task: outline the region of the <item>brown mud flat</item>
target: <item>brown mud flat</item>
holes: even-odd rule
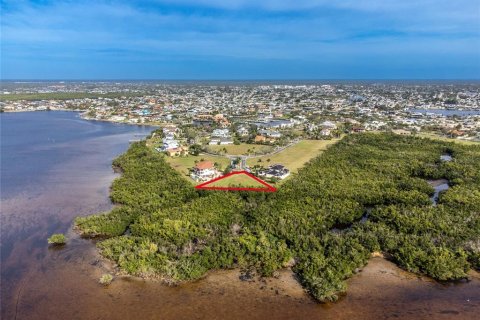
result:
[[[480,310],[480,276],[472,271],[470,282],[455,284],[443,284],[405,272],[383,258],[374,257],[363,270],[348,281],[348,293],[336,303],[320,304],[309,298],[290,270],[281,270],[279,278],[255,279],[248,281],[240,280],[240,270],[220,270],[209,273],[204,279],[191,283],[185,283],[178,286],[168,286],[157,281],[150,281],[128,276],[116,277],[110,286],[104,287],[97,282],[102,273],[111,271],[111,265],[99,256],[91,242],[71,235],[74,239],[63,249],[49,249],[47,255],[40,264],[39,269],[28,272],[14,292],[4,319],[240,319],[457,319],[476,319]]]

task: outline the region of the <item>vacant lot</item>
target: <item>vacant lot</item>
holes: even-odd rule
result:
[[[443,136],[438,135],[434,133],[422,132],[423,133],[418,133],[417,136],[425,138],[427,138],[444,141],[453,142],[459,143],[467,145],[480,144],[480,142],[478,141],[473,141],[465,140],[450,138]]]
[[[247,165],[251,167],[257,164],[267,166],[275,163],[279,163],[286,166],[291,172],[295,173],[311,159],[318,155],[330,145],[336,143],[340,139],[333,139],[331,140],[304,140],[276,154],[264,156],[247,160]],[[196,161],[208,160],[220,164],[220,169],[223,170],[231,163],[228,158],[220,156],[214,156],[202,154],[198,156],[189,155],[185,157],[175,157],[177,158],[166,157],[167,162],[177,171],[181,173],[185,177],[189,175],[189,169],[195,166]],[[235,154],[233,150],[245,150],[255,147],[261,147],[274,148],[267,146],[243,144],[241,145],[217,146],[212,146],[220,149],[224,147],[231,147],[231,154]],[[193,183],[197,184],[192,179],[188,179]],[[257,161],[261,158],[261,162]]]
[[[328,147],[341,139],[333,139],[331,140],[303,140],[296,144],[287,148],[280,152],[274,155],[257,158],[248,159],[247,164],[251,167],[257,164],[265,166],[277,163],[281,164],[287,167],[291,172],[296,173],[298,169],[304,166],[309,160],[318,155]],[[258,162],[260,158],[261,162]]]
[[[245,187],[262,188],[266,188],[264,185],[249,176],[245,174],[234,174],[212,183],[208,184],[208,187]]]
[[[225,153],[223,149],[226,149],[226,154],[233,155],[248,155],[248,154],[252,155],[256,153],[264,153],[268,152],[273,151],[273,147],[265,145],[247,144],[242,144],[238,145],[209,145],[207,148],[208,151],[221,152]]]

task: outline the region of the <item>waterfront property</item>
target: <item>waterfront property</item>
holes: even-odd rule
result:
[[[196,181],[207,181],[215,178],[219,176],[220,176],[220,172],[215,168],[215,164],[213,162],[206,160],[207,161],[202,161],[196,164],[192,171],[191,176],[192,179]]]
[[[112,186],[112,200],[125,206],[104,215],[76,218],[76,227],[85,234],[105,234],[112,237],[97,244],[104,256],[116,262],[121,270],[134,275],[142,275],[147,269],[159,276],[168,276],[173,283],[202,278],[209,270],[240,267],[254,268],[262,276],[273,275],[294,257],[304,257],[295,262],[294,270],[307,291],[318,301],[336,301],[346,288],[345,280],[365,265],[373,252],[381,251],[396,257],[395,262],[408,271],[425,274],[442,281],[464,279],[470,267],[478,269],[478,254],[470,245],[478,236],[478,230],[474,228],[478,221],[478,194],[471,191],[478,190],[478,147],[454,144],[391,134],[363,134],[346,136],[342,141],[311,161],[296,176],[282,184],[280,192],[264,196],[230,192],[206,192],[196,193],[190,184],[169,168],[165,157],[154,153],[141,143],[133,144],[128,152],[115,161],[125,174]],[[430,177],[455,178],[458,184],[441,194],[438,206],[433,206],[429,198],[435,190],[424,180]],[[215,168],[214,162],[203,160],[193,168],[197,174],[202,175]],[[439,157],[447,152],[453,155],[456,166],[439,165]],[[228,187],[249,182],[223,179],[220,183]],[[348,227],[351,231],[335,232],[339,225]],[[270,169],[282,172],[286,167],[273,165]],[[202,248],[192,253],[192,244],[201,244]],[[364,212],[369,212],[369,223],[365,223]],[[157,251],[161,245],[174,250]],[[124,234],[131,224],[131,235]],[[149,190],[160,190],[161,196]],[[176,192],[169,192],[174,184]],[[326,273],[333,277],[322,278]]]

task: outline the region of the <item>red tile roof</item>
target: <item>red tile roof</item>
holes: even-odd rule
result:
[[[196,164],[196,168],[201,170],[206,169],[210,169],[214,167],[214,163],[210,161],[204,161],[200,162]]]

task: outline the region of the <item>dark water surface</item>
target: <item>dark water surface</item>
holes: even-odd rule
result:
[[[1,114],[1,319],[388,319],[476,319],[480,311],[480,282],[478,273],[471,273],[472,281],[458,284],[442,284],[404,272],[382,258],[373,258],[363,271],[348,281],[348,294],[335,304],[322,305],[314,302],[307,296],[290,271],[282,271],[279,278],[241,282],[237,270],[212,272],[200,281],[173,287],[156,282],[118,275],[108,288],[97,283],[100,275],[111,270],[111,265],[100,258],[92,241],[81,239],[71,228],[73,217],[111,209],[108,197],[109,184],[116,177],[111,168],[112,158],[128,149],[128,140],[134,139],[136,134],[150,132],[150,128],[83,121],[76,113],[60,112],[26,113]],[[49,248],[45,239],[53,232],[67,233],[68,243],[63,249]]]
[[[409,111],[416,113],[421,113],[425,114],[427,113],[438,114],[449,117],[450,116],[458,116],[463,117],[476,115],[480,115],[480,110],[461,110],[441,109],[412,109]]]

